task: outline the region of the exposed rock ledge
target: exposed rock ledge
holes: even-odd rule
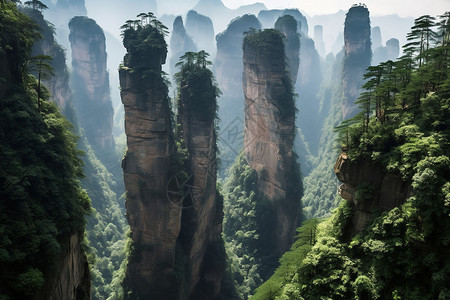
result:
[[[410,183],[406,182],[398,175],[385,172],[381,164],[366,160],[351,161],[346,153],[341,153],[336,162],[334,168],[334,172],[338,178],[343,184],[339,186],[339,193],[341,197],[352,203],[353,209],[353,213],[352,224],[348,234],[353,236],[360,232],[364,227],[366,222],[374,211],[378,209],[388,211],[402,204],[412,193],[412,189]]]

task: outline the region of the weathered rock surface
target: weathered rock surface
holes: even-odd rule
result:
[[[154,77],[141,78],[140,72],[131,72],[127,67],[119,69],[122,102],[125,108],[125,131],[127,135],[127,152],[123,160],[124,179],[127,195],[126,201],[127,217],[135,249],[128,265],[126,279],[127,284],[140,293],[142,297],[151,296],[151,289],[162,288],[171,282],[166,282],[174,271],[176,243],[181,224],[181,216],[182,208],[171,202],[167,194],[167,187],[171,174],[171,158],[174,152],[174,147],[172,139],[168,92],[162,78]]]
[[[105,46],[105,37],[102,29],[97,25],[95,21],[86,17],[75,17],[69,22],[69,27],[71,32],[69,37],[72,51],[72,66],[73,68],[71,82],[72,89],[74,93],[73,102],[79,124],[84,128],[87,139],[95,149],[110,149],[114,144],[114,139],[112,134],[114,113],[110,96],[109,76],[106,63],[107,57]]]
[[[371,44],[371,33],[369,11],[365,5],[355,5],[349,9],[346,17],[344,31],[344,63],[342,80],[344,91],[344,100],[342,108],[344,120],[352,117],[356,115],[358,111],[357,106],[355,103],[360,93],[361,86],[363,82],[363,75],[368,66],[370,66],[372,57]]]
[[[362,231],[367,221],[375,210],[380,209],[387,211],[393,209],[401,204],[410,196],[412,192],[410,183],[405,182],[399,175],[386,173],[381,165],[367,160],[363,160],[352,162],[344,152],[338,158],[334,167],[334,171],[338,179],[343,183],[339,188],[339,193],[341,197],[352,203],[353,209],[353,213],[352,224],[348,230],[347,234],[351,237]]]
[[[219,87],[223,94],[219,100],[219,111],[220,121],[219,126],[222,130],[220,140],[222,168],[226,169],[231,166],[243,146],[243,140],[242,133],[244,129],[244,101],[242,83],[243,64],[242,59],[243,54],[242,49],[243,33],[249,31],[251,28],[260,29],[261,25],[257,18],[253,15],[244,15],[230,23],[226,30],[216,36],[217,46],[217,52],[215,62],[215,74]]]
[[[260,196],[270,200],[272,211],[265,212],[274,223],[270,223],[272,233],[261,237],[267,245],[271,245],[267,254],[273,258],[278,257],[290,247],[297,224],[300,205],[300,195],[292,191],[302,183],[293,181],[294,168],[298,168],[292,150],[294,137],[295,123],[295,106],[292,93],[292,85],[285,69],[284,47],[281,34],[274,30],[265,30],[261,32],[250,33],[246,36],[243,47],[244,53],[244,70],[243,81],[245,100],[245,114],[244,155],[250,167],[258,172],[258,188]]]
[[[216,101],[214,93],[208,93],[212,95],[206,99],[201,92],[215,90],[211,77],[205,76],[196,77],[193,75],[189,77],[189,82],[181,91],[178,109],[178,121],[182,129],[182,137],[189,154],[187,165],[190,189],[189,194],[192,207],[183,210],[182,222],[183,226],[180,232],[180,243],[186,251],[189,261],[187,267],[188,273],[185,278],[190,282],[189,296],[193,299],[216,299],[219,295],[224,268],[214,268],[210,262],[206,262],[207,252],[214,251],[214,245],[220,245],[223,219],[222,204],[216,193],[216,175],[217,171],[216,158],[216,140],[215,123]],[[195,288],[197,293],[200,288],[202,296],[193,295]],[[216,260],[215,264],[222,264]],[[221,258],[216,256],[217,260]]]
[[[44,300],[57,300],[61,299],[76,300],[83,300],[90,299],[90,287],[91,289],[90,275],[88,263],[85,253],[81,248],[81,243],[83,238],[82,234],[75,234],[71,235],[64,246],[62,253],[54,259],[57,263],[56,271],[50,278],[48,278],[46,286],[42,289],[43,293],[35,295],[33,299]]]
[[[127,34],[123,40],[128,52],[124,59],[124,66],[119,70],[122,100],[125,110],[125,127],[128,149],[122,164],[127,195],[126,202],[127,216],[130,227],[134,250],[128,265],[125,285],[132,293],[128,299],[216,299],[220,293],[223,271],[209,257],[214,256],[221,241],[222,207],[216,198],[216,167],[215,160],[216,138],[214,129],[215,105],[215,97],[199,109],[193,109],[190,88],[197,90],[203,85],[213,86],[211,80],[193,80],[185,85],[179,101],[178,122],[183,129],[179,142],[190,154],[182,159],[176,149],[175,145],[167,87],[161,74],[167,53],[162,35],[150,27],[145,27],[139,34],[130,33],[131,37],[141,37],[129,43]],[[160,40],[160,44],[146,48],[133,46],[151,39]],[[137,58],[148,55],[144,62]],[[211,112],[204,115],[204,108]],[[212,105],[208,109],[205,105]]]

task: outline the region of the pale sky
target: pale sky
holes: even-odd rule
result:
[[[434,16],[442,14],[446,11],[450,11],[450,0],[366,0],[360,2],[367,5],[371,15],[390,14],[397,14],[401,17],[405,17],[409,16],[417,18],[417,17],[425,14],[429,14]],[[256,2],[263,2],[269,9],[274,8],[297,8],[311,16],[319,14],[327,14],[334,13],[340,10],[346,11],[354,4],[361,3],[355,0],[221,0],[228,8],[236,8],[242,5],[250,4]]]

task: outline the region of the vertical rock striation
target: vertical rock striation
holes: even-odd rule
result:
[[[91,145],[96,149],[110,149],[114,144],[114,139],[112,134],[114,113],[110,96],[109,76],[106,65],[107,55],[105,49],[105,37],[102,29],[97,25],[95,21],[86,17],[75,17],[69,22],[69,27],[71,32],[69,37],[72,51],[72,65],[73,69],[71,81],[74,94],[73,101],[79,125],[84,128],[86,136]]]
[[[121,96],[125,111],[125,130],[127,137],[127,151],[122,163],[125,185],[127,194],[126,201],[127,216],[134,248],[128,264],[124,288],[133,291],[129,299],[158,299],[157,291],[162,290],[171,283],[175,265],[175,247],[181,224],[181,216],[182,208],[171,202],[166,192],[171,173],[171,160],[175,151],[171,126],[171,112],[169,106],[168,90],[161,75],[161,65],[166,62],[167,49],[163,36],[154,28],[148,26],[137,32],[131,28],[125,31],[124,44],[128,52],[124,58],[124,66],[119,69]],[[140,47],[135,45],[149,41],[154,45],[145,44]]]
[[[271,262],[263,260],[268,258],[275,259],[290,247],[297,224],[300,207],[300,180],[298,175],[299,171],[292,148],[295,134],[295,105],[291,81],[286,71],[285,57],[282,36],[278,31],[271,29],[249,33],[245,38],[243,48],[244,73],[243,78],[245,101],[245,112],[244,155],[250,167],[258,172],[257,188],[259,195],[258,199],[261,213],[265,215],[264,219],[259,220],[261,230],[260,234],[261,244],[265,245],[266,249],[261,249],[264,257],[262,261],[263,265]]]
[[[124,288],[130,291],[129,299],[215,299],[219,297],[225,256],[221,237],[222,225],[222,210],[221,199],[216,192],[216,136],[215,132],[216,90],[210,70],[206,69],[206,56],[204,66],[194,65],[190,57],[186,66],[197,68],[195,72],[186,72],[184,64],[178,76],[180,94],[178,104],[176,143],[174,139],[168,89],[162,76],[162,64],[166,62],[167,48],[163,34],[155,27],[148,25],[125,29],[123,42],[127,50],[123,66],[119,69],[122,102],[125,108],[125,127],[128,149],[122,164],[127,195],[126,206],[134,249],[128,265]]]
[[[189,281],[190,289],[187,291],[191,299],[216,299],[219,295],[223,270],[224,256],[216,255],[223,251],[221,240],[223,214],[221,197],[216,193],[216,175],[217,171],[216,158],[216,140],[215,123],[217,90],[210,70],[197,65],[184,65],[181,71],[182,77],[179,81],[179,95],[177,120],[180,127],[179,137],[183,141],[188,153],[188,157],[185,167],[189,176],[188,181],[190,188],[186,206],[191,206],[183,210],[182,225],[179,237],[179,242],[188,258],[186,280]],[[207,256],[216,253],[214,261],[208,260]]]
[[[249,31],[251,28],[260,29],[261,25],[257,18],[253,15],[245,15],[232,21],[224,32],[220,33],[216,36],[217,46],[217,52],[214,65],[216,78],[223,95],[220,99],[219,105],[220,127],[222,131],[219,147],[220,145],[222,168],[227,169],[235,159],[243,145],[242,133],[244,129],[244,103],[242,85],[242,74],[243,70],[242,55],[243,55],[242,48],[243,33]]]
[[[371,44],[371,33],[369,11],[365,5],[355,5],[349,9],[346,17],[344,31],[344,62],[342,80],[344,91],[344,97],[342,109],[343,113],[343,120],[351,118],[357,114],[357,107],[355,104],[356,99],[358,98],[363,80],[363,75],[367,67],[370,66],[372,57]]]

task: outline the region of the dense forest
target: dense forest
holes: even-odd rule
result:
[[[416,19],[408,38],[403,57],[394,62],[389,61],[368,68],[365,78],[364,91],[359,98],[360,114],[338,126],[340,144],[350,159],[355,162],[363,160],[380,163],[386,173],[398,174],[411,186],[413,193],[399,206],[389,211],[378,210],[374,211],[364,230],[352,238],[348,237],[348,228],[352,226],[353,204],[343,200],[330,219],[323,221],[309,221],[299,228],[298,240],[281,261],[281,266],[272,278],[258,289],[254,299],[308,299],[320,297],[335,299],[445,299],[449,297],[446,283],[449,276],[448,242],[449,218],[448,188],[449,168],[449,85],[449,43],[450,15],[446,13],[437,19],[427,15]],[[378,188],[369,182],[361,182],[354,196],[357,201],[367,201]],[[298,255],[297,261],[292,261],[293,255]]]
[[[308,29],[320,21],[296,9],[267,9],[262,3],[229,10],[220,0],[209,3],[202,0],[185,15],[157,13],[158,0],[151,1],[154,12],[139,13],[134,19],[113,20],[117,37],[110,33],[111,26],[86,16],[92,5],[89,0],[0,1],[0,242],[0,299],[392,299],[450,299],[450,237],[450,13],[414,18],[400,55],[389,53],[401,37],[387,39],[386,46],[381,45],[380,27],[373,27],[368,6],[361,4],[351,6],[347,13],[323,16],[335,23],[339,16],[345,17],[341,34],[335,41],[342,50],[325,55],[320,24],[320,37],[308,37]],[[125,12],[145,9],[130,3]],[[110,9],[120,10],[121,4],[111,0]]]
[[[69,247],[71,236],[75,235],[82,239],[86,223],[85,217],[91,210],[90,200],[86,192],[81,189],[80,180],[83,175],[83,163],[80,157],[81,152],[77,148],[77,138],[74,134],[72,125],[62,116],[55,104],[49,101],[49,93],[42,83],[42,79],[51,74],[52,69],[48,62],[50,58],[44,55],[31,57],[31,49],[35,40],[42,37],[35,23],[29,18],[18,11],[14,3],[2,3],[0,16],[1,36],[0,54],[2,65],[1,77],[2,85],[1,92],[1,159],[0,200],[0,265],[2,269],[0,295],[1,299],[25,299],[34,295],[50,295],[58,269],[62,267],[62,260]],[[89,290],[79,291],[87,297]],[[37,78],[29,73],[37,73]]]

